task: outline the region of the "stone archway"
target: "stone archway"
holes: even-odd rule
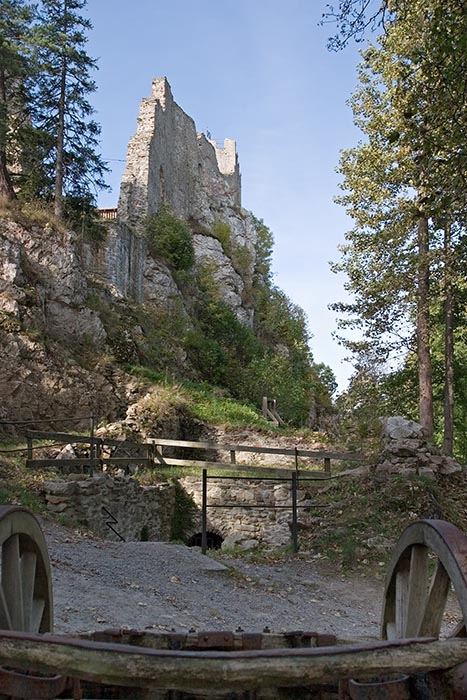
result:
[[[207,530],[207,549],[221,549],[224,538],[220,533],[212,530]],[[192,547],[202,547],[202,532],[196,532],[186,542],[187,546]]]

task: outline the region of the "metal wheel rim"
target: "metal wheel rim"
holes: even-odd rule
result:
[[[456,594],[463,616],[463,624],[456,629],[455,636],[464,636],[467,617],[467,536],[452,524],[441,520],[420,520],[408,526],[401,536],[395,548],[387,576],[384,597],[381,631],[382,639],[392,639],[412,637],[439,637],[443,614],[451,584]],[[431,551],[438,559],[432,577],[428,577],[428,555]],[[423,581],[424,570],[426,574]]]
[[[47,547],[43,533],[37,519],[26,509],[15,506],[0,506],[0,558],[1,568],[0,591],[0,629],[19,631],[44,633],[53,631],[53,606],[51,570]]]

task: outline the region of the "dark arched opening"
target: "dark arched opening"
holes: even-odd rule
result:
[[[211,531],[207,531],[207,549],[220,549],[223,541],[223,537],[219,534]],[[202,547],[202,533],[195,533],[187,542],[187,546],[192,547]]]

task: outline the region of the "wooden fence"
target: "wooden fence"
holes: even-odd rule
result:
[[[100,470],[106,465],[125,467],[135,465],[160,469],[176,467],[238,471],[254,471],[277,476],[290,476],[291,469],[303,477],[330,478],[332,469],[331,461],[345,461],[360,462],[364,460],[363,456],[357,453],[316,450],[306,450],[295,447],[291,448],[234,444],[221,444],[210,442],[174,440],[155,437],[149,438],[143,443],[67,433],[35,431],[30,431],[27,436],[27,466],[32,468],[47,467],[87,467],[91,471]],[[44,449],[44,445],[33,445],[36,440],[53,440],[62,444],[89,445],[87,457],[34,459],[34,450]],[[290,467],[265,467],[261,465],[237,463],[237,454],[241,453],[264,454],[290,457]],[[214,459],[186,459],[169,457],[166,450],[175,448],[183,450],[199,450],[213,454]],[[322,462],[323,466],[321,470],[304,469],[300,462],[301,457]],[[116,449],[133,450],[136,454],[116,457],[104,455],[108,452]],[[229,462],[217,459],[217,452],[229,453]]]

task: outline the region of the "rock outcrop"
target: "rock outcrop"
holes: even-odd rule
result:
[[[86,299],[89,289],[76,247],[76,238],[72,232],[59,232],[51,228],[27,227],[2,218],[0,226],[0,339],[2,350],[0,365],[1,418],[44,420],[50,416],[72,418],[76,416],[105,415],[109,417],[119,415],[126,402],[126,381],[122,373],[110,366],[104,365],[87,368],[84,361],[86,350],[90,348],[97,354],[106,340],[106,333],[98,313],[86,307]],[[67,430],[77,426],[70,424],[61,426]]]
[[[407,476],[417,474],[428,477],[432,477],[436,474],[444,475],[462,471],[462,466],[452,458],[441,454],[439,450],[424,437],[422,426],[418,423],[400,416],[386,418],[383,422],[382,441],[382,451],[380,459],[376,465],[375,474],[391,474]]]

